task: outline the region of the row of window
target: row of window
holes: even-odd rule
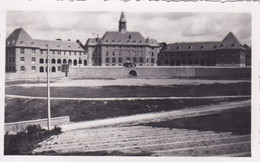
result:
[[[83,53],[84,52],[74,51],[69,51],[53,50],[49,50],[49,54],[51,54],[56,55],[54,54],[61,55],[82,55]],[[41,49],[40,52],[40,54],[47,54],[47,50],[45,50]],[[20,48],[20,52],[21,54],[25,54],[25,48]],[[28,53],[36,54],[36,49],[29,49],[32,51]],[[27,50],[29,50],[28,48]]]
[[[122,59],[120,56],[117,60],[114,56],[112,59],[112,63],[117,63],[115,62],[122,63]],[[130,60],[132,59],[128,57],[127,60],[128,61],[132,61],[136,63],[137,62],[137,58],[133,58],[133,60]],[[109,63],[110,62],[110,58],[106,57],[105,61],[107,62],[105,63]],[[143,58],[139,58],[139,63],[143,63],[144,62]],[[151,58],[151,63],[154,63],[154,58]],[[147,63],[149,63],[149,58],[147,58]]]
[[[197,60],[199,59],[193,60],[177,60],[171,59],[173,60],[164,60],[164,65],[176,66],[185,65],[193,65],[208,66],[212,66],[216,65],[216,60],[209,60],[211,59],[203,60],[205,59]],[[161,65],[160,61],[158,64]]]
[[[164,57],[173,56],[185,56],[194,57],[198,55],[204,56],[208,56],[206,55],[211,56],[216,53],[208,52],[191,52],[193,53],[185,52],[187,53],[183,52],[177,52],[175,53],[161,53],[161,56],[166,56]]]
[[[52,64],[56,64],[57,61],[57,64],[61,64],[61,63],[65,64],[69,63],[67,64],[72,65],[72,61],[70,58],[68,61],[65,59],[62,60],[60,59],[55,60],[57,59],[51,59],[51,62]],[[81,59],[79,60],[74,59],[73,61],[73,65],[75,66],[79,64],[82,64],[82,60]],[[40,60],[39,58],[39,63],[42,64],[44,64],[44,61],[47,65],[48,61],[47,59],[45,59],[45,62],[43,58],[41,58]],[[20,57],[20,60],[22,63],[25,62],[25,58],[24,57]],[[32,62],[35,62],[36,60],[35,56],[34,58],[33,56],[31,59]],[[86,67],[87,65],[87,61],[86,58],[83,62]]]
[[[109,51],[106,51],[106,56],[109,56],[110,52],[109,54]],[[112,51],[112,56],[115,56],[115,51]],[[119,56],[122,56],[122,54],[120,50],[119,52]],[[151,56],[154,56],[154,52],[151,52]],[[136,56],[136,52],[135,51],[133,52],[134,56]],[[142,51],[140,51],[139,55],[140,53],[140,57],[142,55]],[[130,52],[127,52],[127,55],[130,55]],[[148,54],[150,54],[149,52]]]
[[[39,69],[39,72],[43,73],[42,72],[47,72],[47,69],[49,68],[45,67],[45,71],[44,71],[44,67],[42,65]],[[25,72],[26,70],[27,69],[23,66],[21,66],[20,69],[21,72]],[[36,67],[34,66],[31,67],[31,72],[36,72]],[[51,68],[51,72],[56,72],[56,67],[54,66],[52,67]],[[61,71],[61,66],[58,66],[57,69],[59,71]]]
[[[208,48],[215,48],[220,47],[224,47],[224,44],[223,43],[219,45],[214,45]],[[203,49],[207,48],[206,47],[205,45],[202,45],[198,48]],[[180,50],[181,48],[181,46],[176,46],[176,48],[174,49]],[[231,47],[236,47],[236,44],[234,43],[229,46]],[[190,47],[189,45],[187,49],[192,49],[193,47],[191,44]]]

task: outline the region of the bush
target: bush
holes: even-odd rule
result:
[[[19,132],[15,135],[10,135],[7,131],[4,138],[4,154],[7,155],[31,154],[31,151],[36,147],[37,143],[38,143],[48,138],[53,135],[56,135],[61,133],[61,128],[55,126],[53,130],[47,131],[49,130],[42,129],[40,125],[28,125],[26,129]]]

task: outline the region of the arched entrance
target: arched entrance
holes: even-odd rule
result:
[[[131,70],[129,73],[129,76],[137,76],[137,72],[135,70]]]

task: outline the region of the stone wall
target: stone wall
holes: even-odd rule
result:
[[[120,67],[98,67],[76,68],[70,68],[69,77],[76,78],[126,78],[130,77],[129,75],[130,71],[134,70],[137,74],[137,78],[210,78],[228,79],[245,78],[251,78],[251,68],[249,67],[242,68],[230,67],[169,67],[164,66],[162,67],[136,67],[132,68]]]
[[[134,70],[137,74],[137,78],[209,78],[209,79],[213,78],[222,79],[251,78],[251,67],[242,67],[244,68],[236,67],[210,67],[212,66],[206,67],[196,67],[192,66],[188,67],[178,66],[180,67],[164,66],[157,66],[151,67],[151,66],[127,68],[127,67],[118,66],[110,67],[112,66],[105,67],[95,66],[90,67],[70,67],[68,77],[73,78],[126,78],[130,77],[129,75],[130,71]],[[48,75],[45,73],[36,74],[34,73],[6,73],[6,80],[26,79],[45,80]],[[50,73],[50,78],[61,78],[65,77],[65,72],[60,72],[58,73]]]

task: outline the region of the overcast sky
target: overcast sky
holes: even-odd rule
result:
[[[178,12],[180,13],[168,12],[162,13],[134,12],[125,12],[125,16],[127,21],[127,31],[139,31],[146,39],[147,37],[156,39],[160,42],[172,43],[186,41],[184,42],[201,41],[221,41],[231,30],[241,42],[241,43],[251,45],[251,15],[246,13],[186,13]],[[107,31],[118,31],[118,23],[120,16],[120,12],[71,12],[59,11],[55,12],[47,11],[7,11],[7,36],[16,28],[23,27],[33,39],[39,39],[54,40],[58,38],[65,40],[71,39],[73,41],[80,39],[84,45],[88,38],[94,37],[98,34],[100,38]]]

